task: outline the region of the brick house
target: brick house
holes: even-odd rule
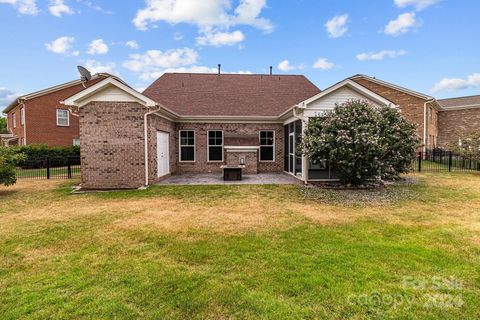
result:
[[[0,135],[1,141],[1,145],[7,145],[46,144],[50,146],[68,146],[79,144],[79,125],[78,118],[71,113],[60,101],[85,89],[85,87],[89,87],[110,76],[107,74],[98,74],[93,76],[92,80],[84,85],[78,80],[65,83],[39,91],[18,97],[3,111],[7,117],[7,127],[8,133]]]
[[[406,118],[418,124],[418,134],[426,148],[432,148],[446,144],[444,132],[454,125],[447,117],[462,118],[449,113],[467,109],[447,107],[432,97],[380,80],[362,75],[357,75],[342,81],[322,91],[303,76],[293,75],[256,75],[167,73],[162,76],[141,94],[117,79],[109,77],[64,100],[63,104],[79,116],[82,165],[82,184],[84,188],[100,189],[135,188],[153,183],[171,174],[221,172],[221,165],[245,165],[245,173],[286,172],[305,182],[336,178],[324,163],[313,163],[295,151],[303,129],[309,118],[333,109],[336,105],[352,99],[366,100],[375,105],[384,105],[399,108]]]

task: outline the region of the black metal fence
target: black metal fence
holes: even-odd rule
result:
[[[413,165],[413,169],[418,172],[442,172],[465,171],[480,171],[480,162],[477,158],[464,156],[451,151],[447,151],[442,149],[431,149],[424,152],[418,152],[417,157]]]
[[[26,160],[22,161],[17,164],[16,173],[17,179],[30,179],[34,180],[53,179],[69,179],[81,176],[80,175],[80,157],[65,157],[61,158],[47,158],[36,160]]]

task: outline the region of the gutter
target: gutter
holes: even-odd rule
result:
[[[426,150],[427,130],[427,105],[430,103],[435,101],[435,99],[429,99],[431,100],[427,100],[424,104],[424,112],[423,131],[423,152],[425,155]]]
[[[160,106],[158,109],[152,110],[144,114],[144,142],[145,162],[145,186],[149,186],[149,161],[148,142],[148,125],[147,120],[148,116],[157,112],[161,110]]]

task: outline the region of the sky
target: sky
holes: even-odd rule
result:
[[[365,74],[439,98],[480,94],[480,1],[475,0],[125,0],[0,0],[0,41],[0,105],[2,109],[18,96],[79,78],[76,65],[83,65],[93,73],[108,72],[119,76],[140,92],[165,72],[215,72],[219,62],[224,73],[267,73],[270,65],[276,74],[304,74],[322,90],[352,75]]]

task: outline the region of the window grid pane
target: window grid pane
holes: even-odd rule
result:
[[[208,161],[223,161],[223,131],[217,130],[211,130],[213,131],[208,131],[208,146],[207,150],[208,154]]]
[[[270,130],[263,130],[265,131],[260,131],[260,161],[274,161],[274,131]]]

